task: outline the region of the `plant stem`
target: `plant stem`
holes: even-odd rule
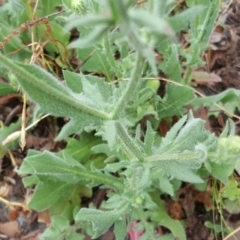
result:
[[[192,73],[192,67],[189,67],[187,70],[187,71],[184,77],[183,82],[185,85],[188,85],[190,81],[190,77]]]
[[[122,183],[121,179],[115,177],[109,176],[105,174],[104,175],[100,173],[88,171],[84,170],[86,171],[77,171],[79,172],[75,174],[78,175],[82,177],[84,176],[87,179],[91,181],[93,181],[98,184],[105,185],[113,188],[114,189],[122,190],[124,189],[123,182]]]
[[[137,53],[137,57],[136,60],[135,65],[132,71],[131,77],[127,85],[125,90],[117,103],[112,113],[112,119],[114,119],[118,118],[120,114],[125,108],[128,102],[131,98],[136,87],[139,79],[141,75],[144,63],[144,57],[139,53]]]
[[[188,161],[194,159],[199,159],[201,157],[202,153],[200,151],[196,151],[194,152],[184,153],[166,154],[158,155],[154,155],[144,158],[146,165],[148,165],[155,166],[153,165],[158,164],[159,161],[169,161],[173,160],[182,161]]]
[[[119,139],[121,142],[122,147],[125,152],[129,156],[130,160],[138,159],[139,160],[143,159],[143,154],[140,149],[139,149],[135,143],[135,142],[128,134],[126,130],[121,124],[122,123],[116,122],[116,129],[117,135]]]

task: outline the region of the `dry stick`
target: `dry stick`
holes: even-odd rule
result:
[[[0,49],[3,49],[6,43],[8,43],[14,35],[18,35],[19,33],[28,29],[40,23],[47,24],[48,22],[48,18],[58,15],[65,11],[66,10],[60,10],[62,11],[55,12],[46,16],[33,20],[29,21],[26,22],[21,25],[20,28],[16,29],[13,29],[11,33],[6,37],[5,37],[3,42],[0,42]]]
[[[230,1],[226,7],[221,14],[224,14],[230,7],[230,6],[233,2],[233,0],[230,0]]]
[[[26,109],[27,95],[25,92],[23,95],[23,103],[22,116],[21,127],[20,142],[20,146],[22,150],[23,151],[25,147],[26,143],[26,133],[25,129],[26,125]],[[35,49],[33,44],[32,46],[32,53],[33,53],[31,57],[30,64],[33,64],[35,62],[36,58],[34,56]],[[33,14],[33,19],[36,12],[38,3],[38,0],[37,0],[34,7]],[[36,42],[34,40],[34,34],[32,30],[31,33],[31,38],[32,42]],[[36,48],[38,48],[39,45],[38,44]]]
[[[12,142],[17,139],[20,135],[21,132],[19,131],[15,131],[17,132],[14,132],[6,137],[2,143],[3,146],[10,142]],[[31,128],[36,124],[42,120],[43,119],[51,115],[49,114],[47,114],[43,116],[38,119],[27,127],[26,126],[25,131],[29,130]]]
[[[6,206],[10,208],[13,207],[17,207],[15,206],[21,207],[25,210],[28,210],[28,206],[26,204],[18,202],[13,202],[9,201],[6,199],[0,196],[0,201],[4,203],[5,205],[6,203]]]
[[[33,42],[31,43],[30,43],[21,48],[18,49],[7,54],[4,55],[6,56],[10,56],[19,52],[28,47],[31,47],[33,45],[38,45],[39,47],[39,42]],[[43,42],[42,44],[44,44]]]
[[[27,96],[25,92],[23,95],[23,104],[22,115],[21,113],[22,117],[21,126],[20,143],[20,146],[22,150],[23,151],[25,147],[26,143],[26,133],[25,129],[26,125],[26,108]]]
[[[17,164],[13,155],[11,151],[9,150],[8,149],[8,153],[12,164],[15,170],[17,168]]]
[[[5,144],[14,140],[20,136],[20,145],[22,150],[23,150],[26,144],[25,140],[26,130],[27,130],[37,123],[42,119],[48,116],[48,114],[41,118],[36,121],[28,127],[26,129],[26,108],[27,96],[25,92],[23,95],[23,105],[22,116],[21,131],[18,131],[11,134],[4,140],[2,144],[5,145]],[[61,11],[53,13],[41,18],[23,23],[19,29],[16,29],[12,30],[12,33],[8,35],[5,39],[3,43],[1,41],[0,44],[0,49],[4,47],[4,44],[10,41],[12,36],[18,34],[22,31],[26,30],[35,25],[42,22],[45,24],[47,24],[46,20],[50,17],[57,15],[63,12],[64,10]],[[33,32],[31,32],[32,44],[31,43],[33,53],[36,51],[34,50],[39,48],[39,44],[34,42],[34,37]],[[30,64],[34,63],[36,59],[34,55],[35,54],[33,54],[30,61]],[[35,14],[37,7],[38,1],[37,1],[34,8],[34,14]],[[36,48],[35,48],[36,43],[37,44]],[[11,154],[9,151],[9,155]],[[15,165],[17,164],[12,164]]]
[[[25,141],[26,133],[26,109],[27,95],[25,92],[23,95],[23,101],[22,120],[21,127],[20,142],[20,146],[23,152],[23,150],[26,144],[26,139]],[[48,18],[56,15],[64,11],[62,10],[63,11],[53,13],[47,16],[34,20],[27,22],[26,21],[27,27],[28,28],[29,28],[41,22],[45,23],[49,31],[49,26],[47,26],[48,22]],[[39,47],[39,43],[35,48],[35,45],[32,45],[32,51],[33,53],[30,62],[30,64],[32,64],[36,61],[36,57],[34,53],[36,48],[37,50]],[[33,17],[34,17],[36,12],[38,3],[39,1],[37,0],[34,7],[33,13]],[[34,34],[32,30],[31,33],[31,37],[32,43],[35,42],[34,39]],[[27,29],[22,27],[25,25],[22,25],[19,31],[15,31],[19,33],[21,29]],[[10,34],[9,36],[11,36]]]
[[[233,235],[238,232],[240,231],[240,227],[239,227],[225,237],[223,240],[226,240],[233,236],[234,237]]]

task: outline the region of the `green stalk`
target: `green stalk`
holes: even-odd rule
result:
[[[85,170],[83,171],[78,171],[74,174],[81,176],[79,177],[84,177],[84,178],[94,182],[98,184],[102,184],[113,188],[114,189],[123,190],[124,188],[122,181],[118,178],[113,177],[105,174],[101,174],[96,172],[92,172]]]
[[[138,148],[133,139],[129,136],[127,132],[119,122],[116,122],[116,129],[117,135],[119,139],[121,142],[121,146],[125,152],[129,157],[130,158],[129,160],[137,159],[140,160],[143,158],[143,154],[139,148]]]
[[[158,162],[161,161],[168,161],[173,160],[185,162],[190,161],[188,160],[199,159],[201,157],[201,153],[200,151],[196,151],[196,152],[183,153],[167,154],[158,155],[154,155],[144,158],[145,163],[148,165],[148,164],[153,165]]]
[[[192,67],[189,67],[187,70],[185,75],[183,81],[184,84],[188,85],[191,79],[190,79],[192,72]]]
[[[48,84],[46,82],[42,81],[35,76],[16,64],[11,60],[6,57],[1,53],[0,54],[0,62],[7,67],[12,70],[15,74],[20,76],[24,79],[27,84],[36,86],[37,90],[39,88],[44,91],[48,94],[53,96],[58,99],[61,99],[62,102],[73,107],[77,110],[83,111],[91,115],[104,119],[108,120],[110,118],[109,114],[107,114],[103,112],[88,106],[66,95],[62,92],[52,87]]]
[[[135,65],[132,72],[131,77],[128,83],[124,92],[117,103],[112,113],[112,119],[114,119],[118,118],[121,112],[125,109],[128,102],[133,95],[133,91],[134,92],[137,85],[138,81],[141,76],[142,71],[144,64],[144,60],[143,56],[139,53],[137,53],[137,56]]]

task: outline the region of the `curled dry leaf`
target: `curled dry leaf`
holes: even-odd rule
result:
[[[211,49],[206,52],[206,61],[208,68],[208,69],[212,70],[216,68],[218,66],[223,67],[227,65],[231,60],[236,58],[238,54],[236,50],[238,44],[239,38],[236,33],[236,30],[230,26],[226,25],[218,25],[213,32],[210,37],[209,44]]]
[[[211,35],[209,42],[210,45],[212,50],[219,50],[224,51],[231,47],[231,42],[232,38],[231,36],[231,32],[229,29],[222,26],[217,26],[215,30]]]

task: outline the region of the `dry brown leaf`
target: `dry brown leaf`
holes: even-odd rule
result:
[[[206,192],[198,192],[194,197],[194,201],[202,203],[206,206],[213,210],[214,208],[214,206],[210,197],[208,193]]]
[[[210,86],[214,85],[214,84],[222,81],[221,77],[220,77],[214,73],[209,73],[205,71],[193,71],[191,75],[191,79],[195,80],[195,81],[197,84]]]
[[[50,226],[51,222],[51,218],[48,210],[44,210],[44,211],[38,213],[38,222],[40,222],[44,223],[48,226]]]
[[[178,201],[174,201],[174,202],[169,203],[168,208],[168,212],[170,216],[174,219],[179,220],[183,219],[185,215],[181,205]]]
[[[16,237],[20,235],[20,232],[18,226],[19,226],[17,221],[15,220],[16,221],[11,221],[4,223],[0,224],[0,232],[5,235],[9,237],[9,238]]]

